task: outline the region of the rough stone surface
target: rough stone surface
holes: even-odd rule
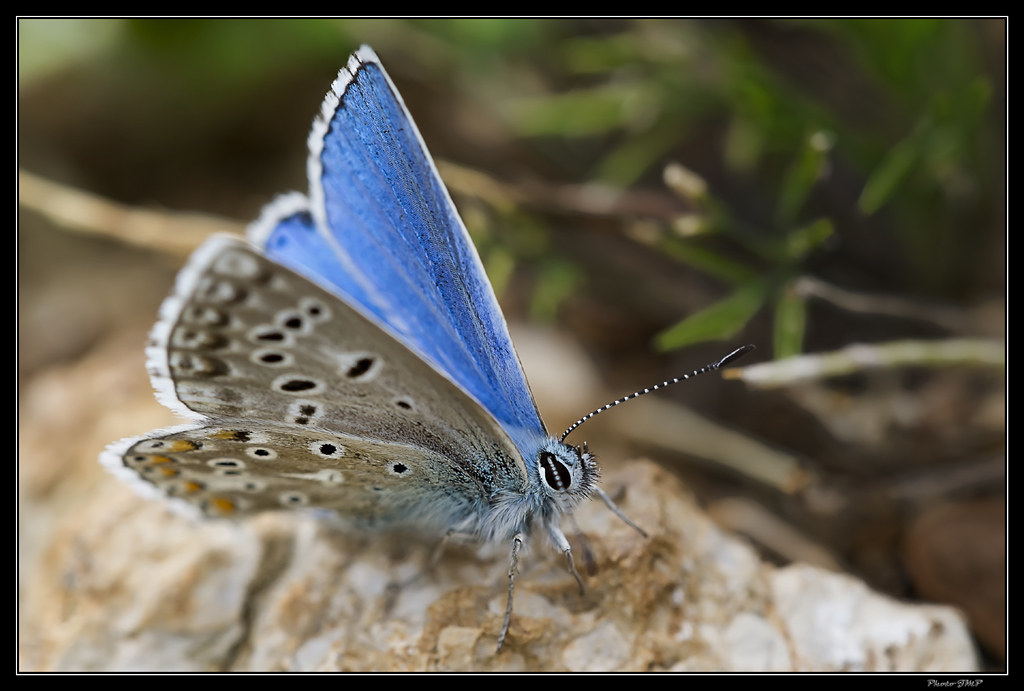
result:
[[[409,536],[347,535],[307,515],[275,513],[241,523],[193,522],[136,495],[100,469],[95,456],[107,441],[171,422],[150,398],[146,381],[126,379],[122,369],[140,366],[121,351],[108,350],[38,378],[22,396],[20,464],[21,496],[20,669],[25,670],[339,670],[348,671],[862,670],[975,671],[978,663],[962,617],[951,608],[904,604],[875,593],[854,578],[800,565],[778,568],[761,561],[752,547],[714,525],[675,477],[649,461],[636,461],[604,472],[603,486],[651,537],[644,540],[597,501],[582,506],[576,518],[591,547],[597,570],[582,598],[559,556],[541,538],[529,543],[521,559],[512,624],[504,651],[494,654],[505,605],[508,546],[452,546],[433,572],[421,576],[436,540]],[[584,550],[578,538],[569,535],[582,566]],[[388,583],[412,580],[394,594]]]

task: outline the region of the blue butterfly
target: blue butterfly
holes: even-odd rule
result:
[[[179,276],[174,292],[165,302],[147,350],[149,371],[160,400],[195,422],[112,444],[102,458],[108,467],[138,487],[207,516],[241,516],[268,509],[305,507],[327,511],[357,530],[409,529],[511,544],[509,598],[497,645],[500,651],[510,623],[515,565],[526,536],[538,531],[550,539],[583,589],[560,519],[593,493],[635,528],[597,485],[598,469],[589,451],[550,436],[543,424],[481,261],[402,99],[373,51],[365,45],[350,58],[326,97],[309,138],[309,195],[289,194],[272,202],[248,231],[248,242],[225,236],[213,237],[197,250]]]

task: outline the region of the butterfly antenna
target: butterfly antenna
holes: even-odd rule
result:
[[[634,393],[606,405],[588,414],[571,425],[560,437],[560,441],[564,441],[567,436],[582,424],[597,415],[611,408],[643,395],[697,376],[703,374],[720,369],[746,354],[755,349],[755,345],[746,345],[733,351],[719,360],[684,376],[672,379]]]

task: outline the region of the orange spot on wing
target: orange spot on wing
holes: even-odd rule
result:
[[[232,441],[244,441],[248,437],[248,433],[237,430],[221,430],[211,435],[211,438]]]
[[[232,514],[237,510],[237,506],[235,502],[229,498],[225,497],[212,497],[207,502],[206,508],[209,514],[223,516]]]

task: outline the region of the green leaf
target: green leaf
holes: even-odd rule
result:
[[[660,351],[675,350],[691,344],[714,340],[722,340],[730,338],[741,330],[760,308],[766,299],[765,286],[759,281],[744,286],[728,297],[688,317],[655,337],[653,346]]]
[[[670,123],[662,122],[646,132],[631,138],[621,145],[615,148],[598,164],[595,177],[599,181],[616,186],[627,187],[633,184],[656,163],[663,159],[665,152],[670,150],[689,134],[685,122]]]
[[[638,90],[627,85],[610,85],[589,89],[579,89],[566,93],[519,99],[506,105],[507,115],[516,133],[522,136],[535,136],[556,135],[574,137],[602,134],[623,126],[627,123],[630,115],[630,104],[642,97]]]
[[[758,274],[739,263],[705,247],[670,236],[664,236],[656,245],[657,249],[673,259],[691,266],[732,285],[737,286],[747,284],[756,280]]]
[[[817,181],[823,177],[828,163],[828,153],[832,147],[832,137],[827,133],[819,131],[808,137],[802,150],[786,175],[781,192],[777,214],[777,222],[781,228],[789,227],[794,223],[810,192]]]
[[[975,79],[964,88],[953,93],[939,92],[932,97],[928,110],[908,136],[894,146],[868,178],[858,203],[862,212],[868,215],[873,214],[893,197],[916,167],[945,168],[959,157],[957,151],[969,145],[961,143],[964,133],[974,128],[976,121],[985,113],[990,97],[991,87],[985,79]]]
[[[786,237],[786,252],[789,258],[799,260],[803,258],[834,234],[832,219],[823,218],[788,233]]]
[[[773,338],[774,344],[774,355],[777,360],[801,354],[803,350],[803,344],[806,328],[806,300],[788,287],[781,294],[775,306],[775,314]]]
[[[868,215],[873,214],[892,197],[909,174],[921,155],[920,144],[923,137],[915,133],[897,144],[888,152],[876,169],[872,172],[864,186],[858,205],[862,212]]]

